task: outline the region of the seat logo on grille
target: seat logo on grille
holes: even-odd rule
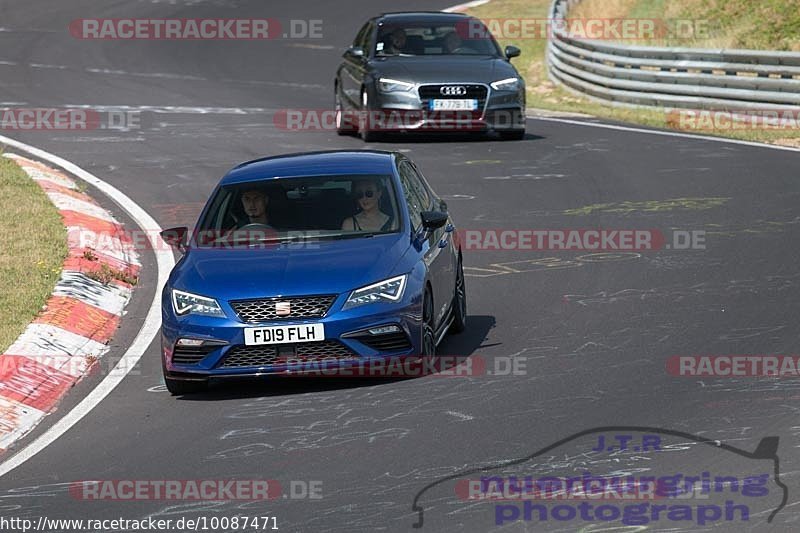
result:
[[[444,86],[440,88],[440,94],[446,96],[462,96],[467,94],[467,88],[463,86]]]
[[[287,301],[283,302],[275,302],[275,312],[277,316],[287,316],[291,314],[291,303]]]

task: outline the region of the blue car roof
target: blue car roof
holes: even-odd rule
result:
[[[418,11],[414,12],[391,12],[382,14],[376,18],[380,23],[385,22],[399,23],[412,22],[424,22],[445,23],[451,21],[459,21],[465,19],[474,18],[469,15],[464,13],[455,13],[431,11]]]
[[[298,153],[262,158],[240,164],[227,173],[221,180],[221,185],[226,185],[275,178],[287,178],[326,175],[392,174],[394,165],[394,152],[353,150],[351,151],[333,151]]]

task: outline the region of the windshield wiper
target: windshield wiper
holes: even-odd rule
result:
[[[359,232],[357,233],[353,233],[339,234],[338,239],[345,239],[366,238],[372,238],[377,234],[373,232]]]

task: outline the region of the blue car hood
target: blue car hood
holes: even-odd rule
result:
[[[394,275],[393,269],[411,245],[407,237],[401,234],[332,241],[323,240],[291,245],[279,245],[264,249],[228,249],[192,248],[172,272],[171,285],[175,288],[227,301],[263,297],[343,293]]]

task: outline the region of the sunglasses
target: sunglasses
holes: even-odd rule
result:
[[[367,198],[371,198],[375,196],[376,191],[371,190],[367,190],[365,191],[355,192],[354,195],[356,199],[361,199],[365,197]]]

